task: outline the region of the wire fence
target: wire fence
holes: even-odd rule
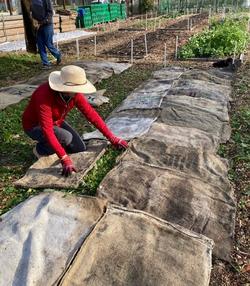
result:
[[[179,13],[183,13],[187,14],[192,13],[198,13],[204,11],[209,11],[213,13],[224,12],[222,11],[229,12],[239,12],[245,10],[249,10],[250,6],[250,1],[248,0],[192,0],[178,0],[180,1],[172,0],[160,0],[159,5],[159,12],[164,14]]]

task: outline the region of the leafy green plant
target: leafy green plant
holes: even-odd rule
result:
[[[151,11],[154,9],[154,0],[143,0],[141,3],[141,8],[142,12],[146,12]]]
[[[195,35],[189,39],[188,43],[180,49],[179,53],[179,57],[184,59],[194,57],[220,57],[233,55],[234,53],[238,54],[242,52],[245,48],[248,42],[249,38],[247,27],[247,18],[228,18],[223,21],[212,22],[210,28],[211,29],[206,30],[199,34]]]

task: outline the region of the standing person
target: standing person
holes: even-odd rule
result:
[[[61,54],[56,48],[53,43],[53,36],[54,32],[53,27],[53,10],[52,5],[50,0],[32,0],[31,4],[31,8],[32,16],[38,23],[37,38],[37,43],[38,49],[44,69],[51,69],[51,64],[48,59],[46,48],[50,51],[51,54],[55,57],[57,61],[58,66],[61,62]]]
[[[76,171],[73,163],[67,153],[75,153],[85,151],[86,147],[80,136],[65,120],[67,114],[75,105],[87,119],[90,122],[116,147],[121,148],[128,148],[127,142],[117,137],[111,132],[97,112],[88,102],[82,93],[92,93],[96,91],[95,87],[87,80],[84,69],[73,65],[62,67],[61,71],[55,71],[50,74],[48,82],[41,85],[35,90],[27,107],[23,114],[22,121],[24,130],[27,135],[34,140],[39,141],[33,151],[37,157],[44,156],[56,153],[61,161],[63,169],[62,174],[67,176]]]

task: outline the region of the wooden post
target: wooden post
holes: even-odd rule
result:
[[[145,32],[144,36],[145,48],[145,53],[147,57],[148,55],[148,51],[147,40],[147,36]]]
[[[178,36],[176,36],[176,40],[175,51],[175,58],[177,61],[178,55]]]
[[[146,15],[145,24],[146,22],[145,26],[146,25],[145,29],[147,32],[147,12]]]
[[[133,39],[131,39],[131,64],[133,64]]]
[[[190,30],[190,18],[188,16],[187,21],[187,30]]]

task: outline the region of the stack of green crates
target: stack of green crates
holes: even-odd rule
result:
[[[110,5],[109,3],[110,13],[110,20],[113,21],[120,18],[121,16],[120,8],[120,4],[116,3],[111,3]]]
[[[116,3],[112,3],[110,4],[92,4],[88,6],[83,6],[78,8],[78,15],[76,19],[76,27],[89,28],[96,24],[103,23],[111,21],[114,21],[118,19],[126,19],[127,15],[126,14],[126,4],[124,3],[120,4]]]
[[[91,7],[91,11],[93,24],[96,24],[110,21],[110,15],[109,13],[108,4],[92,4]]]
[[[121,19],[126,19],[127,17],[126,8],[126,4],[124,3],[123,2],[120,6],[121,15]]]
[[[85,7],[84,10],[85,8],[85,13],[83,17],[84,26],[85,28],[89,28],[93,26],[92,17],[90,7]]]

